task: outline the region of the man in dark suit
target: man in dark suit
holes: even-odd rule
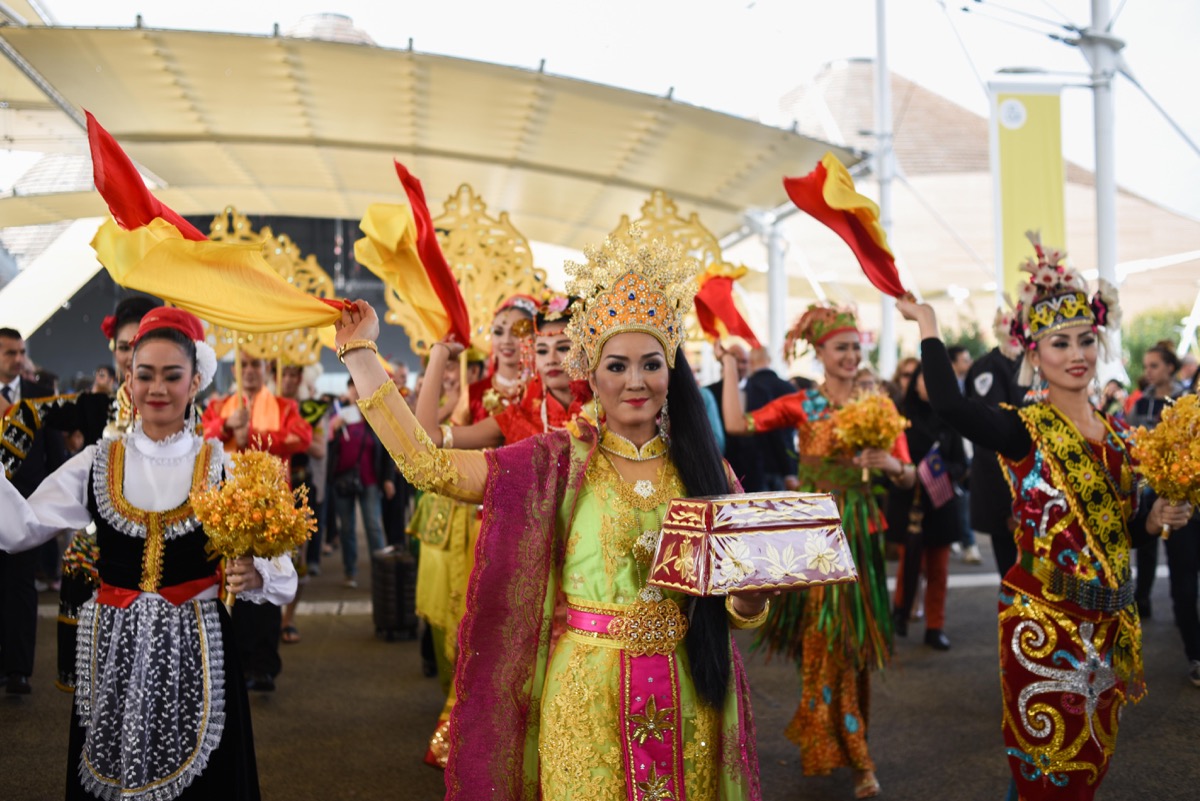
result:
[[[761,490],[753,490],[746,486],[746,491],[782,491],[790,480],[795,480],[799,471],[794,430],[785,428],[755,435],[750,438],[759,448],[763,477]],[[745,408],[747,412],[757,410],[775,399],[796,392],[794,385],[780,377],[770,366],[770,357],[766,348],[760,347],[751,350],[749,356],[749,372],[745,387]]]
[[[26,348],[22,336],[13,328],[0,328],[0,417],[5,417],[7,423],[23,420],[24,426],[9,425],[3,426],[18,434],[20,428],[33,431],[32,437],[20,443],[19,451],[26,454],[19,464],[5,464],[10,480],[24,497],[30,496],[44,478],[66,460],[67,455],[61,434],[46,427],[33,428],[39,418],[33,411],[32,401],[52,395],[51,390],[21,377],[26,361]],[[30,692],[29,678],[33,670],[37,615],[37,590],[33,584],[38,552],[34,550],[11,554],[0,552],[0,670],[6,678],[6,693],[25,694]]]
[[[990,536],[999,574],[1003,577],[1016,560],[1016,547],[1014,538],[1011,494],[994,451],[976,445],[969,478],[969,501],[970,525],[973,530],[986,533]],[[965,397],[977,398],[990,405],[1005,403],[1020,406],[1025,393],[1017,386],[1018,360],[1010,348],[996,347],[971,365],[965,379]],[[1007,338],[1002,338],[1001,343],[1007,343]]]
[[[783,431],[727,438],[724,455],[746,492],[757,492],[782,488],[782,482],[787,475],[796,476],[794,457],[789,469],[788,454],[795,447],[788,444],[795,432]],[[794,389],[768,369],[751,384],[751,350],[742,340],[733,340],[724,347],[726,351],[735,355],[738,368],[739,388],[743,395],[743,407],[746,412],[754,411],[781,394],[787,394]],[[722,410],[723,379],[705,387],[716,399],[718,410]],[[765,366],[769,362],[764,351],[758,362]]]

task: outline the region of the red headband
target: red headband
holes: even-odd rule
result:
[[[153,330],[167,328],[179,331],[193,341],[199,341],[204,339],[203,327],[199,319],[194,315],[182,309],[171,307],[158,307],[147,313],[142,319],[132,344],[136,345],[144,335]]]

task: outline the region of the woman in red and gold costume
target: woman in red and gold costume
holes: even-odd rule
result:
[[[885,525],[871,486],[863,481],[863,468],[879,470],[899,487],[912,488],[915,477],[902,436],[891,451],[869,448],[856,453],[838,440],[832,415],[852,398],[862,352],[857,320],[851,311],[823,305],[812,305],[788,334],[784,352],[794,357],[798,341],[810,344],[824,369],[824,381],[818,388],[786,395],[749,414],[744,414],[737,386],[736,360],[728,353],[723,355],[724,379],[723,414],[727,435],[738,435],[795,427],[799,436],[799,486],[804,491],[835,492],[842,510],[843,524],[859,573],[859,582],[785,594],[773,608],[759,639],[772,652],[781,651],[798,660],[802,698],[785,735],[800,747],[804,775],[825,775],[840,767],[853,768],[855,798],[870,798],[881,792],[867,744],[870,671],[884,667],[891,657],[892,635],[882,534]]]
[[[571,316],[571,298],[564,295],[550,295],[540,306],[534,323],[532,336],[521,336],[521,349],[531,351],[533,376],[519,402],[511,403],[497,413],[468,426],[437,425],[437,391],[425,388],[417,400],[416,413],[425,430],[439,447],[466,449],[490,448],[514,443],[534,435],[562,429],[582,411],[584,405],[593,398],[586,381],[572,381],[566,369],[566,360],[571,348],[571,339],[564,333]],[[440,342],[434,344],[426,371],[426,386],[439,387],[447,361],[458,357],[464,348],[456,343]],[[517,328],[522,335],[524,326],[518,321]]]
[[[408,530],[422,540],[416,591],[416,611],[430,626],[439,678],[447,698],[425,756],[426,764],[444,769],[449,755],[448,731],[450,715],[456,701],[452,680],[457,657],[457,632],[465,610],[467,582],[474,563],[475,544],[481,525],[478,506],[429,491],[420,495]],[[468,398],[469,424],[463,430],[500,430],[492,419],[501,414],[513,414],[525,404],[525,385],[529,376],[522,354],[533,331],[533,320],[539,308],[535,300],[528,295],[514,295],[499,306],[492,321],[490,375],[469,385]],[[446,362],[451,354],[447,343],[434,343],[420,393],[426,409],[423,419],[438,433],[451,430],[449,423],[438,429],[438,404]],[[468,448],[502,445],[502,441],[462,445]]]
[[[518,294],[510,297],[497,308],[492,324],[490,338],[492,353],[488,366],[489,374],[470,385],[468,398],[471,422],[475,423],[494,415],[511,405],[520,401],[530,377],[522,356],[522,341],[530,334],[529,323],[537,314],[539,306],[537,300],[528,295]]]
[[[647,576],[666,505],[673,497],[729,494],[734,482],[721,461],[693,374],[680,348],[698,266],[681,251],[658,242],[633,248],[610,239],[601,252],[588,248],[588,265],[567,265],[574,278],[568,288],[584,299],[568,326],[573,377],[588,379],[600,410],[598,427],[581,415],[572,425],[487,452],[437,449],[366,349],[378,330],[377,317],[363,301],[345,315],[336,339],[355,380],[370,396],[359,405],[411,482],[483,506],[484,516],[460,634],[461,650],[455,683],[458,699],[451,721],[446,799],[641,801],[690,798],[741,801],[761,798],[747,688],[729,626],[757,626],[767,613],[767,597],[754,593],[696,599],[648,585]],[[552,619],[560,590],[568,598],[568,628],[550,654]],[[651,626],[667,635],[652,646],[637,636],[636,626]]]
[[[1032,276],[1022,290],[1013,329],[1025,348],[1021,384],[1046,382],[1045,399],[1021,409],[988,406],[960,395],[932,307],[901,299],[896,308],[920,326],[923,365],[930,401],[939,415],[967,438],[996,451],[1012,489],[1018,560],[1004,577],[999,600],[999,639],[1005,749],[1013,776],[1009,797],[1024,801],[1092,799],[1107,770],[1115,748],[1119,716],[1126,702],[1144,695],[1140,628],[1131,573],[1130,546],[1161,531],[1163,525],[1182,526],[1192,514],[1189,504],[1173,506],[1161,499],[1139,510],[1128,429],[1118,421],[1099,414],[1089,397],[1104,328],[1117,325],[1116,290],[1102,282],[1099,292],[1089,300],[1083,276],[1063,264],[1063,253],[1046,249],[1032,236],[1037,256],[1023,267]]]

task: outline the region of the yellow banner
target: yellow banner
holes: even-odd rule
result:
[[[1016,297],[1021,261],[1034,254],[1024,232],[1031,230],[1041,232],[1041,241],[1051,247],[1066,248],[1064,197],[1064,164],[1062,155],[1059,87],[1016,88],[992,84],[992,112],[993,174],[995,182],[998,282],[1001,288]]]

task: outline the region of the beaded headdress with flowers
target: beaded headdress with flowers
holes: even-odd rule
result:
[[[1099,281],[1098,291],[1089,300],[1087,282],[1079,272],[1065,264],[1065,251],[1043,247],[1037,232],[1025,232],[1035,250],[1036,257],[1027,258],[1021,269],[1031,277],[1019,288],[1019,297],[1009,332],[1026,350],[1036,349],[1040,341],[1056,331],[1083,324],[1091,327],[1104,343],[1103,328],[1119,326],[1120,314],[1116,288],[1104,280]],[[1032,369],[1027,360],[1023,364],[1020,379],[1024,384],[1032,377]]]
[[[577,299],[570,296],[547,289],[541,294],[538,312],[535,321],[539,333],[542,326],[552,323],[569,321],[575,309],[573,305]]]
[[[566,262],[565,267],[570,279],[567,283],[567,293],[579,297],[566,330],[574,345],[566,363],[573,377],[581,379],[596,368],[603,345],[615,334],[627,332],[642,332],[654,336],[662,344],[669,367],[674,366],[676,352],[685,335],[685,317],[693,303],[700,264],[685,253],[681,245],[669,246],[661,240],[643,243],[641,230],[632,225],[629,230],[631,246],[609,236],[601,249],[589,247],[585,250],[587,263]]]
[[[811,304],[786,334],[784,344],[784,355],[787,360],[794,360],[807,349],[801,343],[814,347],[823,343],[836,334],[848,331],[857,331],[857,322],[854,310],[846,307],[839,307],[829,304]]]

